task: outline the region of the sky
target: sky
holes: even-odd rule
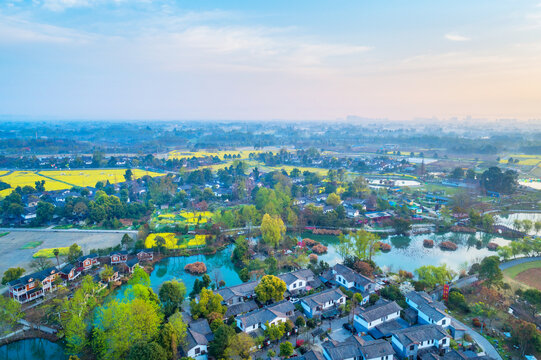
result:
[[[336,120],[352,115],[368,118],[403,120],[422,118],[447,119],[451,117],[541,119],[541,2],[521,0],[449,0],[321,1],[317,0],[227,1],[200,0],[184,1],[162,0],[1,0],[0,5],[0,114],[20,118],[97,119],[230,120]]]

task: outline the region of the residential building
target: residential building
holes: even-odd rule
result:
[[[408,328],[395,331],[392,334],[392,344],[398,354],[403,358],[412,359],[416,359],[419,351],[424,349],[425,351],[432,350],[443,353],[449,348],[450,342],[450,337],[447,333],[440,325],[428,324],[426,325],[418,325]]]
[[[44,296],[46,292],[53,291],[57,288],[54,282],[57,277],[62,276],[55,266],[27,275],[8,283],[9,289],[9,296],[21,304],[37,299]]]
[[[90,254],[88,255],[79,257],[77,260],[79,262],[79,266],[82,267],[83,271],[87,271],[91,269],[94,265],[95,266],[99,265],[98,255],[96,254]]]
[[[60,268],[60,273],[63,279],[70,281],[72,281],[76,279],[81,273],[80,268],[76,266],[74,265],[76,264],[66,264],[61,270]]]
[[[266,326],[279,324],[285,322],[294,316],[295,307],[291,302],[284,300],[275,304],[241,315],[236,318],[237,327],[247,333],[260,329],[264,330],[268,327]]]
[[[229,305],[233,305],[238,303],[247,301],[255,297],[255,288],[258,284],[258,280],[245,283],[234,286],[223,288],[216,291],[216,293],[221,295],[223,299],[224,304]]]
[[[366,308],[360,307],[356,309],[354,317],[354,324],[357,330],[361,332],[370,332],[382,324],[394,321],[400,318],[400,313],[402,309],[395,301],[389,301],[381,299],[375,304]],[[383,336],[389,335],[380,331]],[[401,326],[397,327],[401,329]]]
[[[322,343],[323,355],[326,360],[393,360],[394,358],[395,352],[392,346],[388,341],[382,340],[366,340],[357,336],[352,336],[341,342],[335,341],[333,340]]]
[[[307,296],[301,299],[300,303],[306,315],[311,318],[317,316],[330,315],[329,311],[337,311],[338,306],[345,305],[346,301],[345,295],[338,289],[329,289],[324,291]]]
[[[406,301],[409,306],[417,311],[418,319],[418,323],[423,324],[435,324],[447,328],[451,323],[451,317],[445,312],[446,308],[444,304],[438,301],[433,300],[426,292],[421,292],[411,291],[406,294]]]
[[[321,286],[321,282],[314,274],[311,270],[307,269],[303,269],[295,271],[278,275],[279,278],[284,281],[287,287],[287,291],[291,294],[295,294],[309,290]]]
[[[376,285],[374,281],[342,264],[337,264],[322,275],[324,279],[337,285],[353,291],[359,291],[363,296],[362,304],[364,305],[369,299],[369,295],[376,290]]]
[[[208,356],[208,343],[214,339],[212,331],[206,319],[203,318],[189,323],[186,335],[186,343],[181,347],[186,357],[192,358],[196,360],[207,360]]]
[[[153,261],[153,250],[151,249],[144,249],[137,252],[137,256],[140,262],[141,261]]]
[[[125,263],[128,259],[128,252],[126,251],[122,251],[118,252],[114,252],[110,254],[111,263],[112,265],[121,263]]]

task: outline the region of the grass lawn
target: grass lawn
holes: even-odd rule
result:
[[[21,247],[20,250],[28,249],[32,249],[37,247],[43,243],[43,241],[30,241]]]
[[[537,261],[529,262],[514,266],[503,271],[504,275],[505,275],[513,279],[519,274],[529,269],[536,268],[540,268],[541,266],[541,260]]]

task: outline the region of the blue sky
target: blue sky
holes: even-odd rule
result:
[[[541,119],[541,3],[537,1],[361,1],[213,1],[129,0],[5,0],[0,3],[0,114],[17,116],[98,119],[223,119],[255,120],[276,119],[306,120],[335,119],[353,115],[364,117],[397,119],[466,117]]]

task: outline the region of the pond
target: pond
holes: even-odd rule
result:
[[[35,338],[33,339],[27,339],[16,342],[0,347],[0,360],[46,360],[53,359],[55,360],[68,359],[68,356],[64,354],[64,351],[61,345],[44,339]]]
[[[383,269],[391,271],[397,271],[401,269],[412,272],[421,266],[428,265],[439,265],[443,263],[447,264],[451,269],[458,271],[473,263],[479,261],[486,256],[496,255],[496,252],[488,250],[485,245],[489,242],[494,242],[501,246],[507,245],[509,241],[502,238],[493,236],[485,233],[467,234],[449,232],[445,234],[434,234],[416,235],[408,237],[404,236],[391,236],[381,240],[384,242],[389,243],[392,247],[391,251],[379,254],[372,259]],[[341,261],[341,258],[337,252],[338,239],[327,237],[324,241],[313,237],[328,247],[328,253],[319,256],[319,259],[328,262],[331,266]],[[452,241],[458,245],[457,251],[449,251],[441,250],[437,245],[444,241]],[[423,243],[424,238],[434,240],[435,246],[432,248],[424,248]],[[476,245],[480,239],[483,245],[478,249]]]
[[[154,269],[150,275],[151,286],[157,294],[161,284],[169,280],[178,279],[182,280],[186,286],[188,295],[190,293],[197,278],[201,279],[202,275],[197,276],[188,273],[183,269],[187,264],[199,261],[205,263],[207,267],[207,273],[211,278],[213,282],[217,281],[224,280],[227,286],[232,286],[242,283],[242,282],[230,259],[234,245],[230,245],[223,250],[211,255],[195,255],[184,257],[172,257],[166,258],[155,264]],[[127,286],[124,286],[113,294],[115,299],[123,299]]]

